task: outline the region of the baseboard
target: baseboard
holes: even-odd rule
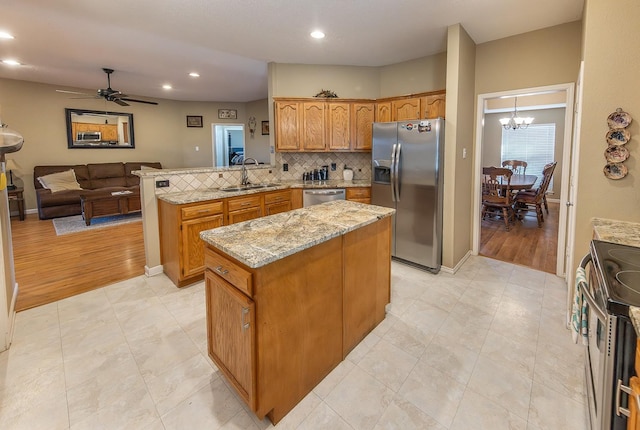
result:
[[[471,250],[469,250],[461,260],[457,263],[455,267],[451,268],[445,266],[441,266],[441,271],[447,273],[451,274],[455,274],[460,268],[469,258],[472,254]]]
[[[163,265],[160,265],[152,267],[151,268],[145,265],[145,274],[148,278],[149,277],[157,276],[163,273]]]

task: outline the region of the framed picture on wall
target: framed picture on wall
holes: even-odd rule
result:
[[[269,135],[269,121],[263,121],[261,122],[262,128],[262,135]]]
[[[187,127],[203,127],[203,117],[201,116],[193,116],[187,115],[189,116],[186,116]]]
[[[218,109],[218,118],[221,119],[237,119],[237,110],[235,109]]]

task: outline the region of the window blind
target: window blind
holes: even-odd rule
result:
[[[538,184],[542,178],[542,171],[544,166],[549,163],[554,161],[555,147],[555,132],[556,126],[553,122],[548,124],[531,124],[528,128],[515,130],[511,129],[506,130],[502,129],[501,161],[510,160],[521,160],[527,162],[526,174],[532,174],[538,176]],[[549,187],[550,191],[553,186],[553,178]]]

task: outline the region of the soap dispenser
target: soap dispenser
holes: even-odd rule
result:
[[[343,172],[343,179],[346,181],[352,181],[353,179],[353,170],[345,165]]]

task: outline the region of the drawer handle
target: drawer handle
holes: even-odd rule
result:
[[[222,266],[219,266],[215,267],[216,272],[217,272],[222,275],[224,275],[228,274],[228,270],[224,269]]]
[[[246,316],[249,312],[249,308],[242,307],[241,317],[241,321],[242,329],[243,332],[247,330],[250,326],[250,324],[249,322],[245,322],[245,314]]]
[[[202,210],[198,210],[197,213],[206,213],[210,212],[210,209],[200,209]]]
[[[252,204],[249,202],[245,202],[240,204],[242,205],[240,206],[248,206]]]

